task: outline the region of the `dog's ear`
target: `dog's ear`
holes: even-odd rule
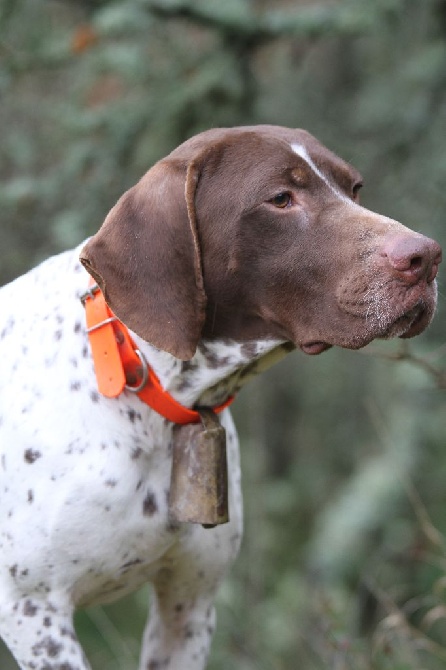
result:
[[[195,190],[198,179],[198,168],[192,163],[168,158],[158,163],[143,177],[139,183],[124,194],[109,214],[98,233],[90,239],[81,252],[80,260],[89,273],[94,277],[104,294],[106,301],[118,318],[143,339],[183,360],[189,359],[194,355],[204,323],[206,303],[194,203]]]

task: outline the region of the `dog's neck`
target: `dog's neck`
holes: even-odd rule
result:
[[[274,340],[254,341],[243,343],[231,341],[201,341],[193,358],[188,361],[182,361],[165,352],[159,350],[135,336],[133,337],[157,375],[163,387],[178,401],[188,407],[195,405],[214,406],[224,402],[229,396],[234,394],[252,378],[280,360],[295,348],[291,343]]]

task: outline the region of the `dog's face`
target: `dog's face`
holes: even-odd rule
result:
[[[136,186],[125,194],[108,216],[99,233],[88,242],[80,259],[101,286],[112,309],[129,327],[156,346],[182,358],[191,358],[201,337],[209,339],[231,338],[239,341],[272,338],[290,341],[308,353],[319,353],[332,345],[358,349],[377,337],[410,337],[421,332],[433,317],[436,301],[436,275],[441,256],[440,247],[433,241],[357,204],[361,175],[304,131],[268,126],[211,130],[192,138],[151,169]]]

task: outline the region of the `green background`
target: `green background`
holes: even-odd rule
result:
[[[446,0],[206,0],[75,0],[0,0],[0,282],[7,282],[47,256],[77,244],[98,228],[116,199],[156,161],[189,136],[212,126],[269,123],[305,128],[362,171],[365,181],[362,203],[446,243]],[[373,344],[361,352],[333,350],[315,359],[296,352],[242,392],[233,409],[241,434],[246,529],[240,557],[218,596],[218,627],[208,668],[247,670],[432,670],[446,667],[446,532],[445,322],[444,271],[439,276],[439,312],[428,332],[406,346],[398,342]],[[146,589],[114,605],[77,614],[76,625],[94,669],[126,670],[135,669],[149,595]],[[16,667],[6,652],[0,649],[0,668],[10,670]]]

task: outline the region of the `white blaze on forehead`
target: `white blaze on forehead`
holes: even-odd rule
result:
[[[363,212],[367,212],[369,216],[372,215],[379,219],[381,225],[385,225],[390,230],[394,230],[398,232],[405,232],[417,236],[420,234],[398,222],[385,216],[370,211],[352,200],[339,190],[321,170],[316,166],[305,147],[299,143],[292,143],[291,146],[292,150],[305,161],[310,168],[327,186],[337,197],[350,207],[355,208]]]
[[[292,143],[291,146],[292,150],[304,160],[311,169],[328,187],[337,197],[346,203],[353,206],[356,204],[349,198],[335,187],[334,185],[320,169],[315,165],[308,152],[304,146],[298,143]]]

